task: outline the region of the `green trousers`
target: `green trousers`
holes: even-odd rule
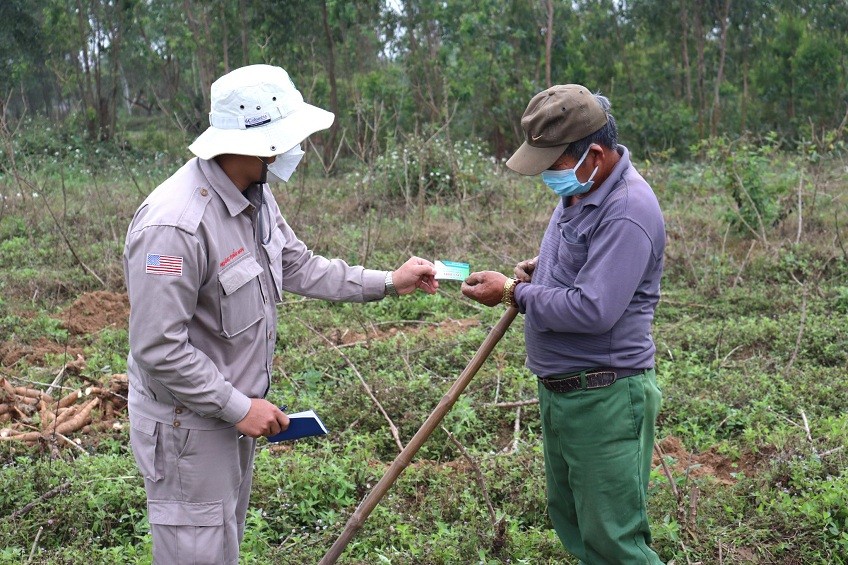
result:
[[[646,508],[646,494],[650,471],[655,432],[655,423],[661,401],[661,393],[657,385],[655,371],[650,369],[643,374],[621,379],[607,387],[561,393],[549,391],[539,382],[539,394],[547,488],[548,512],[556,532],[565,547],[585,564],[661,564],[659,557],[649,546],[651,540]]]

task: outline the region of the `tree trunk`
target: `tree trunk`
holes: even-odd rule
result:
[[[223,2],[220,7],[221,11],[222,39],[222,49],[223,55],[224,73],[228,73],[230,70],[228,47],[229,43],[228,32],[226,6]]]
[[[681,0],[680,7],[681,33],[682,60],[684,72],[684,85],[685,101],[690,108],[692,104],[692,87],[691,66],[688,49],[689,25],[687,10],[687,0]]]
[[[242,58],[242,65],[246,67],[249,63],[249,44],[248,40],[249,34],[249,27],[248,6],[246,0],[239,0],[240,7],[239,11],[241,16],[241,36]]]
[[[203,5],[197,6],[190,0],[183,0],[184,9],[191,33],[196,38],[197,44],[193,59],[196,64],[198,81],[197,88],[202,96],[203,106],[194,118],[199,119],[202,113],[208,111],[211,105],[210,89],[213,78],[214,63],[210,62],[213,58],[213,54],[209,52],[212,44],[207,14],[207,7]]]
[[[92,74],[90,66],[90,53],[88,47],[88,35],[86,31],[88,27],[87,15],[87,11],[83,5],[81,0],[77,0],[77,6],[78,10],[77,14],[79,41],[79,47],[81,54],[83,65],[83,76],[77,78],[83,104],[84,119],[87,135],[89,139],[94,140],[97,138],[95,115],[96,107],[94,96],[94,90],[92,84]]]
[[[704,122],[706,101],[705,86],[705,74],[706,74],[704,57],[705,43],[706,42],[703,21],[703,11],[704,9],[703,0],[696,0],[694,14],[695,14],[694,27],[696,37],[697,59],[697,84],[698,106],[698,132],[699,138],[703,138],[704,134]]]
[[[339,116],[338,95],[336,77],[334,43],[329,23],[327,4],[326,0],[321,1],[322,20],[327,46],[327,70],[330,87],[330,102],[331,110],[337,117],[333,122],[330,128],[327,142],[323,149],[324,157],[324,161],[328,166],[332,162],[332,158],[335,148],[340,119]]]
[[[725,0],[724,7],[721,19],[720,46],[720,52],[718,68],[714,91],[714,95],[710,133],[713,137],[717,135],[718,125],[720,118],[720,90],[723,79],[724,66],[726,57],[726,51],[729,14],[731,0]]]
[[[748,81],[749,73],[749,65],[746,57],[743,63],[742,71],[743,87],[743,91],[741,104],[740,133],[744,133],[747,128],[747,115],[749,95],[748,87],[749,85]]]
[[[628,50],[622,37],[619,15],[614,2],[610,2],[609,7],[611,20],[617,42],[618,50],[617,54],[621,59],[627,84],[628,92],[632,94],[636,94],[636,90],[635,83],[633,79],[633,66],[629,63]],[[614,92],[615,76],[613,76],[608,95],[613,96]]]
[[[551,65],[553,29],[553,25],[554,11],[553,0],[546,0],[546,9],[547,19],[545,43],[545,67],[546,85],[549,89],[552,85],[551,70]]]

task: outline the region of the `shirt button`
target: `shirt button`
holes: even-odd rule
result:
[[[179,428],[181,424],[179,420],[175,420],[173,423],[173,427],[178,428]]]
[[[200,191],[201,196],[205,197],[208,196],[208,191],[206,188],[202,188]]]
[[[182,408],[176,408],[175,411],[176,414],[182,414],[183,411]]]

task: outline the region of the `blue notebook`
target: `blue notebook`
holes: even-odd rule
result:
[[[290,420],[289,427],[284,431],[274,435],[266,437],[269,442],[278,442],[292,440],[304,437],[323,435],[327,434],[327,430],[323,423],[313,410],[301,412],[287,415]]]

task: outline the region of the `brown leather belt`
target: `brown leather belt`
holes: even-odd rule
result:
[[[540,382],[549,390],[561,393],[579,390],[601,388],[609,386],[621,379],[637,375],[643,374],[651,369],[630,369],[601,368],[597,369],[591,369],[560,378],[561,377],[539,378]]]

